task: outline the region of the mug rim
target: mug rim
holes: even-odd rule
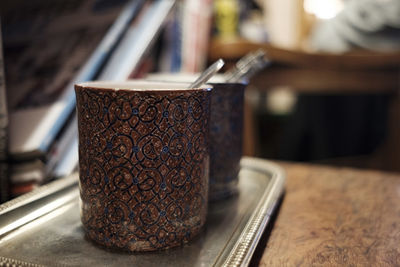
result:
[[[92,81],[79,83],[75,84],[75,88],[78,89],[106,90],[115,91],[141,92],[167,92],[204,91],[211,91],[213,87],[211,84],[206,84],[199,87],[193,88],[188,88],[190,83],[164,81],[132,80],[127,80],[125,81]]]

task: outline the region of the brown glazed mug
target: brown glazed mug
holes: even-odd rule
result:
[[[243,123],[244,101],[244,92],[246,87],[246,83],[210,83],[213,85],[211,107],[210,130],[210,175],[209,200],[213,201],[220,200],[233,195],[237,192],[238,176],[240,168],[240,160],[242,156],[243,138]]]
[[[240,160],[242,156],[243,138],[244,93],[247,85],[245,82],[241,83],[226,83],[223,75],[214,75],[210,81],[213,87],[212,92],[210,127],[210,161],[209,200],[212,201],[220,200],[232,196],[237,192],[238,176],[240,168]],[[196,79],[198,75],[159,73],[149,75],[147,79],[153,81],[162,81],[189,82]]]
[[[211,93],[211,87],[187,89],[188,84],[181,84],[133,81],[119,83],[103,82],[91,82],[75,85],[77,105],[79,136],[79,165],[81,209],[81,219],[86,235],[95,242],[103,246],[131,251],[150,251],[175,247],[188,242],[199,233],[205,222],[207,209],[209,166],[209,124]]]

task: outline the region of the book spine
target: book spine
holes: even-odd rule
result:
[[[77,132],[76,134],[72,140],[68,147],[68,149],[60,160],[53,172],[53,176],[56,178],[63,177],[72,174],[73,171],[77,169],[78,165],[78,137]]]
[[[4,71],[4,61],[3,54],[2,41],[1,22],[0,24],[0,203],[7,201],[9,198],[9,177],[8,154],[8,116],[6,96],[5,78]]]
[[[46,164],[46,177],[50,177],[50,178],[63,176],[71,174],[75,166],[77,166],[78,160],[78,137],[77,118],[75,112],[72,117],[69,121],[62,133],[62,134],[52,148],[48,156],[48,161]],[[70,151],[74,151],[76,150],[75,154]]]
[[[182,2],[178,2],[175,8],[167,22],[163,34],[163,42],[161,55],[160,60],[158,64],[158,72],[179,72],[181,69],[181,54],[182,32],[182,18],[181,20],[183,4]]]
[[[99,79],[104,80],[125,80],[129,78],[131,74],[136,71],[142,62],[147,52],[160,32],[162,26],[165,22],[167,17],[170,13],[175,4],[176,0],[155,0],[140,15],[138,21],[134,21],[116,50],[113,54],[100,76]]]
[[[188,73],[194,73],[202,71],[206,64],[209,39],[211,32],[212,6],[212,1],[208,0],[186,0],[184,3],[182,18],[182,71]]]
[[[182,12],[183,6],[182,2],[179,2],[175,16],[172,22],[171,29],[172,27],[171,41],[171,45],[172,49],[171,54],[171,67],[170,72],[180,72],[182,67]]]

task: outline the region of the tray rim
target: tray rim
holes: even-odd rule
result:
[[[233,246],[231,250],[224,249],[217,258],[214,266],[248,266],[257,245],[267,225],[280,197],[283,193],[286,180],[286,174],[282,167],[266,159],[245,156],[241,158],[240,166],[256,171],[264,173],[269,172],[271,180],[264,191],[245,226]],[[0,205],[0,216],[19,208],[24,208],[24,206],[41,199],[52,195],[63,190],[74,187],[78,185],[78,172],[71,175],[40,187],[28,193]],[[0,255],[0,265],[11,264],[18,266],[43,266],[43,265],[31,263],[25,261],[4,257]],[[46,212],[48,213],[63,205],[63,203]],[[32,221],[45,214],[45,213],[31,220]]]
[[[284,187],[286,180],[286,173],[280,166],[268,160],[258,158],[244,157],[240,161],[241,166],[255,170],[264,172],[267,171],[271,173],[271,181],[265,190],[247,223],[232,249],[223,262],[216,261],[215,266],[248,266],[257,245],[269,221],[272,214],[275,210],[280,197],[283,193]],[[272,195],[268,193],[272,191]]]

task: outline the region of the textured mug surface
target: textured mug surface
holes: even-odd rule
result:
[[[179,246],[191,240],[201,229],[205,222],[208,196],[209,154],[208,148],[209,138],[209,124],[211,88],[171,90],[159,85],[143,85],[132,82],[127,86],[103,85],[93,82],[75,86],[77,105],[79,136],[79,158],[81,213],[81,218],[85,232],[89,238],[103,246],[131,251],[149,251]],[[158,89],[141,90],[141,87],[150,87]],[[120,89],[125,86],[136,89]]]
[[[225,83],[225,76],[216,74],[209,80],[213,87],[211,104],[210,133],[210,185],[209,200],[214,201],[223,199],[233,195],[237,192],[238,176],[240,168],[240,160],[242,156],[243,136],[244,93],[247,83],[243,82],[239,83]],[[181,74],[160,73],[149,75],[148,79],[154,81],[161,81],[190,82],[196,79],[199,75]]]
[[[213,201],[222,199],[232,195],[237,191],[238,175],[240,168],[240,160],[242,156],[243,136],[243,117],[244,91],[247,84],[241,83],[212,83],[213,87],[211,106],[210,133],[210,186],[209,199]]]

